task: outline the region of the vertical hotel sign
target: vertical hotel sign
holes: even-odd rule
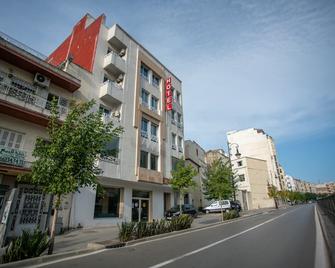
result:
[[[165,91],[166,99],[166,110],[168,111],[172,110],[172,103],[173,99],[172,96],[172,92],[171,77],[169,77],[165,82],[165,87],[166,93]]]

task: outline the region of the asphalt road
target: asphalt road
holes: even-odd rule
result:
[[[134,267],[138,268],[145,267],[157,268],[162,267],[228,267],[232,268],[251,267],[274,267],[293,267],[314,268],[315,248],[315,226],[314,205],[304,205],[289,208],[247,218],[241,218],[233,222],[204,229],[152,241],[148,241],[122,248],[105,250],[98,253],[50,264],[44,267],[78,267],[82,268],[89,267],[106,267],[121,268]]]

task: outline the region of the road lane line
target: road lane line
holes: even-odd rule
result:
[[[232,221],[226,222],[219,222],[214,225],[209,226],[187,231],[188,232],[184,232],[177,234],[172,234],[165,237],[158,238],[140,242],[125,246],[128,247],[134,247],[145,244],[158,241],[169,239],[181,236],[187,235],[191,233],[198,232],[205,230],[216,228],[220,227],[221,226],[230,224],[238,222],[252,218],[264,215],[268,215],[271,213],[270,212],[266,214],[259,214],[253,215],[246,217],[241,217]],[[298,208],[296,208],[288,212],[290,212],[295,210]]]
[[[34,268],[41,267],[54,264],[56,263],[70,260],[84,257],[97,254],[109,250],[107,249],[103,249],[99,250],[92,252],[79,255],[68,257],[61,259],[56,260],[43,263],[39,264],[35,264],[30,266],[25,266],[28,268]]]
[[[147,268],[158,268],[162,267],[179,260],[186,257],[196,254],[200,252],[208,249],[222,243],[242,235],[253,230],[258,228],[264,225],[274,221],[279,218],[283,216],[296,210],[296,209],[290,211],[273,218],[254,226],[243,231],[223,239],[205,246],[198,249],[179,256],[163,262],[157,264],[149,267]]]

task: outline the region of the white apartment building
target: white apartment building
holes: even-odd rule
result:
[[[268,197],[268,169],[267,165],[266,160],[259,159],[248,157],[242,157],[232,161],[233,169],[235,176],[236,186],[238,190],[236,192],[236,197],[240,202],[243,210],[247,210],[263,208],[274,207],[274,200]]]
[[[104,156],[99,159],[99,164],[103,172],[99,180],[105,189],[106,194],[104,198],[97,197],[95,189],[86,188],[75,194],[72,199],[70,226],[75,227],[79,225],[84,227],[116,224],[122,221],[146,221],[162,218],[165,210],[174,204],[174,195],[168,183],[171,176],[171,171],[175,166],[178,160],[184,156],[184,149],[182,95],[182,82],[156,58],[117,24],[110,27],[106,27],[104,14],[96,19],[87,14],[74,26],[72,32],[58,48],[48,57],[47,61],[56,66],[60,66],[65,71],[81,80],[82,86],[75,94],[76,98],[87,101],[93,98],[96,102],[96,110],[100,109],[104,115],[104,120],[113,122],[118,126],[123,126],[124,132],[121,137],[108,144],[109,148],[118,150],[118,154],[113,156]]]
[[[189,140],[185,140],[185,157],[186,163],[191,165],[195,168],[198,173],[194,178],[194,180],[197,184],[195,188],[190,191],[187,195],[187,199],[183,201],[188,201],[188,203],[192,204],[195,208],[200,210],[204,207],[208,206],[210,202],[206,198],[204,194],[205,189],[204,188],[204,182],[207,178],[206,173],[207,169],[207,165],[205,161],[206,155],[205,151],[199,144],[194,141]]]
[[[0,215],[1,219],[0,226],[0,239],[1,243],[8,238],[14,237],[20,234],[23,229],[33,230],[37,227],[44,231],[47,227],[51,216],[51,207],[50,196],[43,193],[40,188],[17,181],[17,176],[30,171],[31,163],[34,159],[32,155],[37,137],[48,138],[46,127],[48,123],[50,112],[50,102],[55,96],[58,100],[60,120],[64,119],[68,112],[68,106],[71,99],[80,86],[80,80],[61,70],[45,62],[43,56],[1,32],[0,37]],[[69,204],[64,202],[62,216],[69,212]]]
[[[286,187],[288,191],[293,191],[293,192],[297,191],[297,190],[294,178],[293,177],[289,175],[285,175],[285,179]]]
[[[277,157],[277,155],[274,142],[271,136],[265,133],[262,129],[251,128],[243,130],[235,131],[231,131],[227,133],[228,144],[231,144],[231,157],[232,161],[236,160],[235,152],[234,151],[237,145],[242,157],[248,157],[265,160],[267,164],[269,176],[268,183],[275,186],[279,190],[281,190],[280,177],[279,167]]]

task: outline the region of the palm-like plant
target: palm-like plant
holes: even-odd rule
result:
[[[276,209],[278,209],[278,203],[277,201],[279,200],[277,200],[279,196],[279,193],[276,187],[272,185],[272,186],[269,187],[268,191],[268,195],[269,197],[274,199]]]

